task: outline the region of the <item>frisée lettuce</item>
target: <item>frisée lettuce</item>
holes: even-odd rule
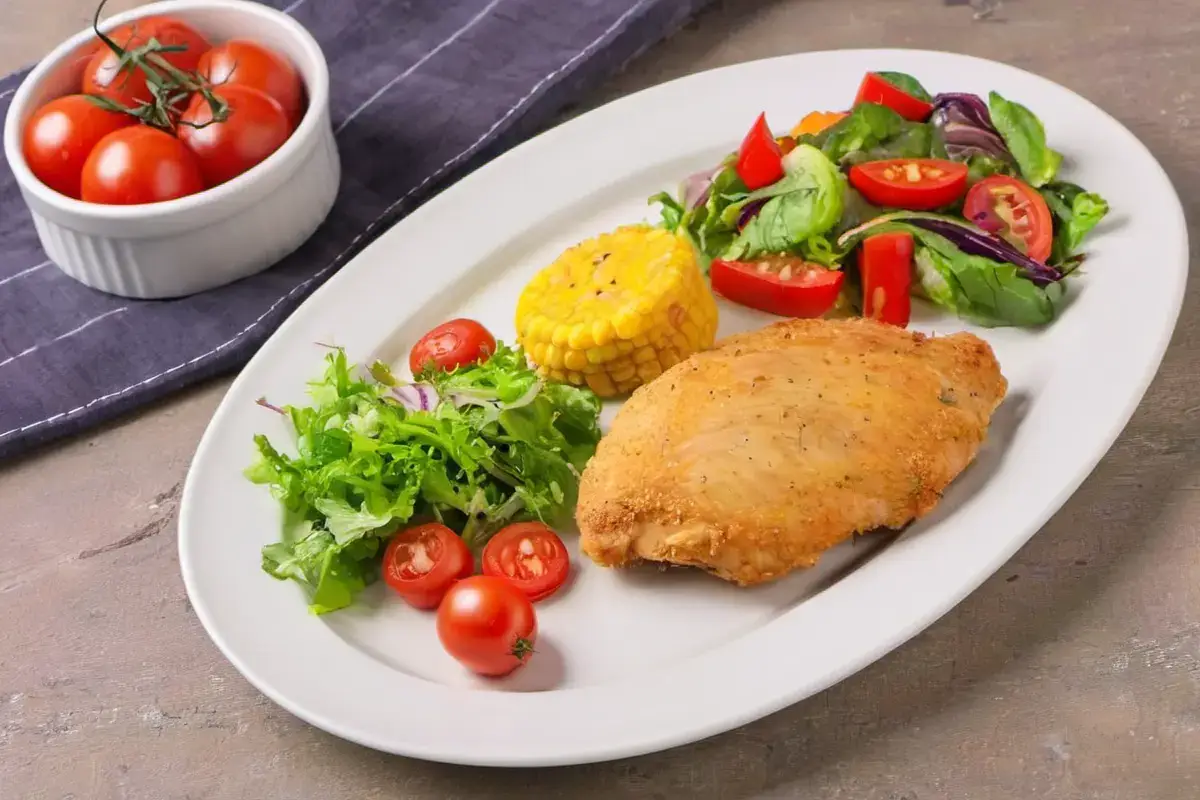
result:
[[[285,454],[261,434],[254,437],[259,457],[244,473],[251,482],[268,486],[286,510],[282,539],[262,549],[262,569],[276,578],[293,580],[305,587],[313,613],[326,613],[351,605],[357,593],[376,579],[386,538],[409,522],[438,520],[460,533],[469,546],[478,547],[508,522],[537,519],[552,524],[571,518],[574,509],[579,477],[600,439],[599,401],[590,390],[559,384],[543,384],[520,350],[500,344],[488,360],[452,371],[424,373],[418,383],[399,383],[382,363],[367,369],[351,364],[341,348],[327,354],[324,376],[309,384],[310,405],[278,407],[294,437],[296,455]]]

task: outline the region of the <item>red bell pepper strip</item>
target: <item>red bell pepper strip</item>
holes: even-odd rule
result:
[[[836,301],[844,280],[843,272],[807,262],[800,258],[785,256],[771,256],[755,262],[728,261],[720,259],[713,260],[710,271],[711,282],[714,291],[732,302],[779,316],[809,318],[820,317],[829,311]]]
[[[932,104],[911,95],[874,73],[867,73],[862,82],[855,100],[855,106],[866,101],[887,106],[909,121],[924,122],[933,111]]]
[[[743,141],[739,150],[735,167],[738,175],[749,190],[753,191],[771,185],[784,176],[781,148],[773,136],[762,112],[757,119]]]
[[[863,241],[858,263],[862,284],[863,306],[863,316],[905,328],[909,323],[911,312],[910,288],[911,284],[914,243],[912,235],[908,232],[898,231],[870,236]]]

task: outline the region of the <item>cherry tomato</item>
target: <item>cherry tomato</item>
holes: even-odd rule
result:
[[[197,155],[207,186],[216,186],[242,174],[268,157],[287,141],[292,129],[284,109],[277,101],[257,89],[239,85],[218,87],[214,93],[228,104],[228,116],[224,121],[214,122],[211,104],[200,94],[195,94],[181,118],[177,131],[179,139]]]
[[[415,376],[431,366],[436,369],[451,371],[461,366],[485,360],[496,350],[496,340],[479,322],[467,319],[455,319],[437,326],[427,333],[413,346],[409,359],[410,369]]]
[[[550,596],[566,581],[570,566],[569,555],[562,541],[552,530],[537,521],[510,525],[495,534],[489,541],[482,554],[482,574],[508,579],[535,602]]]
[[[922,122],[929,117],[933,109],[932,104],[909,94],[875,73],[867,73],[861,84],[855,100],[855,105],[865,102],[869,102],[887,106],[908,120]]]
[[[119,27],[106,35],[125,51],[145,46],[153,38],[163,45],[185,47],[182,51],[162,52],[155,54],[176,68],[186,72],[194,72],[202,56],[211,46],[203,36],[184,22],[170,17],[157,16],[140,19]],[[128,108],[137,108],[139,104],[152,102],[153,96],[147,83],[145,74],[137,65],[129,64],[120,69],[120,57],[109,47],[102,43],[89,61],[83,73],[83,93],[104,96]],[[163,70],[152,63],[148,64],[162,75]]]
[[[765,120],[765,113],[761,113],[744,139],[739,150],[735,168],[745,186],[752,191],[769,185],[783,177],[782,153]]]
[[[382,571],[385,582],[413,607],[424,609],[436,608],[448,590],[455,582],[471,575],[475,569],[471,551],[462,538],[445,526],[437,523],[430,523],[411,527],[401,531],[392,537],[385,550]]]
[[[446,595],[438,609],[437,628],[439,638],[446,651],[467,668],[481,675],[502,676],[527,663],[532,655],[537,636],[537,619],[532,603],[523,592],[507,580],[492,576],[481,575],[467,578],[455,584]]]
[[[862,282],[863,316],[902,327],[907,327],[911,313],[910,287],[911,283],[914,242],[911,233],[901,231],[885,233],[867,237],[863,242],[858,261]]]
[[[1044,262],[1050,256],[1053,242],[1053,219],[1047,203],[1038,191],[1019,179],[1002,175],[993,175],[978,182],[968,191],[964,205],[964,216],[980,227],[1007,240],[1034,260]]]
[[[939,159],[893,159],[868,162],[852,166],[849,175],[850,182],[869,202],[885,207],[918,210],[936,209],[955,203],[966,191],[968,170],[965,164]]]
[[[790,135],[797,137],[804,135],[815,135],[836,123],[848,115],[844,112],[831,112],[813,111],[804,117],[792,130]]]
[[[754,262],[713,260],[710,272],[712,287],[715,292],[738,304],[781,316],[808,318],[820,317],[829,311],[836,301],[844,280],[843,272],[807,262],[799,258],[786,256],[773,256]]]
[[[37,110],[26,124],[22,144],[24,157],[33,174],[50,188],[66,196],[79,199],[82,170],[88,156],[97,143],[110,132],[135,124],[136,120],[130,115],[103,109],[82,95],[68,95],[51,101]]]
[[[193,153],[175,138],[159,129],[143,125],[122,128],[108,134],[97,143],[84,163],[81,182],[81,199],[88,202],[123,205],[161,202],[202,191],[204,187],[199,165]]]
[[[283,107],[293,131],[298,124],[303,112],[303,86],[298,72],[288,60],[276,52],[254,42],[246,40],[231,40],[210,49],[200,60],[198,70],[200,75],[216,86],[240,85],[256,89],[275,99]]]

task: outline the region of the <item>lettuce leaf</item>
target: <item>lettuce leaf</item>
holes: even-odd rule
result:
[[[1068,262],[1077,254],[1087,234],[1107,215],[1109,208],[1107,201],[1098,194],[1086,191],[1076,184],[1058,181],[1047,184],[1040,190],[1054,216],[1054,237],[1051,262],[1057,264]]]
[[[989,94],[989,110],[992,123],[999,132],[1016,161],[1024,180],[1035,187],[1041,187],[1053,179],[1062,161],[1062,155],[1048,147],[1042,122],[1030,110],[1016,102],[1009,101],[994,91]]]
[[[832,161],[843,166],[875,160],[928,157],[933,146],[932,128],[927,124],[908,121],[888,107],[873,103],[860,103],[844,118],[818,134],[804,136],[798,141],[816,146]]]
[[[905,73],[890,71],[881,71],[874,74],[910,95],[914,97],[929,103],[933,103],[933,98],[918,80],[914,77]]]
[[[306,588],[312,613],[325,613],[351,605],[357,593],[376,579],[385,539],[409,521],[438,519],[460,532],[469,545],[476,546],[509,521],[539,519],[549,522],[567,521],[573,512],[579,476],[599,442],[599,400],[589,390],[557,384],[542,384],[520,350],[500,345],[487,361],[446,373],[426,374],[441,400],[432,410],[413,411],[396,401],[389,385],[366,376],[385,373],[351,366],[341,348],[329,353],[324,377],[309,384],[310,405],[282,408],[295,436],[296,456],[281,453],[263,434],[254,438],[259,457],[243,473],[250,481],[268,486],[285,509],[285,525],[280,540],[262,548],[262,569],[276,578],[295,581]]]
[[[818,149],[808,144],[800,144],[783,158],[785,176],[770,186],[737,197],[731,208],[739,209],[756,200],[768,199],[761,211],[747,222],[722,256],[731,259],[748,259],[770,253],[792,252],[807,245],[811,251],[820,252],[821,244],[812,240],[830,231],[842,217],[846,187],[845,179],[834,164]]]

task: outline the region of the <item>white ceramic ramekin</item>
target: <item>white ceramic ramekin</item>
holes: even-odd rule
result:
[[[246,0],[167,0],[110,17],[101,27],[106,30],[140,17],[169,14],[185,20],[215,44],[232,38],[252,38],[289,57],[305,82],[308,105],[299,127],[282,147],[265,160],[237,178],[197,194],[155,204],[123,206],[87,203],[61,195],[40,182],[30,171],[21,153],[21,134],[27,118],[43,103],[77,89],[85,61],[79,56],[95,42],[92,30],[82,31],[55,49],[32,70],[13,97],[4,126],[4,150],[48,258],[65,273],[94,289],[135,298],[179,297],[217,287],[262,271],[299,247],[328,215],[337,193],[341,169],[330,120],[328,67],[317,43],[303,27],[282,12]]]

